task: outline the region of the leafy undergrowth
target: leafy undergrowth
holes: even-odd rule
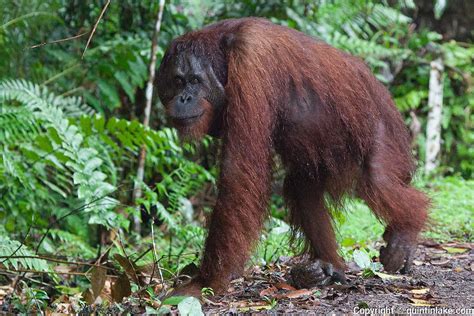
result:
[[[105,268],[94,268],[90,274],[91,284],[88,290],[83,293],[70,289],[49,303],[50,298],[47,291],[23,285],[22,296],[12,295],[14,289],[12,285],[0,287],[1,311],[18,312],[45,310],[62,313],[105,314],[130,313],[165,314],[178,312],[182,315],[194,315],[226,313],[299,313],[306,312],[323,313],[336,312],[347,313],[366,308],[388,308],[387,312],[398,312],[405,313],[412,308],[455,308],[474,308],[474,252],[472,243],[455,243],[441,244],[433,242],[426,242],[419,246],[412,273],[408,275],[390,275],[381,271],[380,264],[362,251],[354,252],[353,261],[349,262],[347,272],[348,283],[308,289],[297,289],[293,287],[288,273],[290,269],[300,258],[281,258],[273,264],[265,266],[255,266],[248,270],[243,277],[234,280],[225,295],[212,296],[212,289],[203,290],[204,297],[200,300],[188,297],[173,297],[161,301],[157,293],[165,293],[158,277],[152,275],[152,271],[137,267],[133,270],[124,258],[117,258],[128,272],[120,276],[109,275]],[[83,302],[84,298],[95,302],[89,305]],[[138,288],[137,284],[145,284],[151,279],[151,283]],[[122,303],[111,303],[115,298]],[[134,281],[130,287],[129,279]],[[120,296],[126,296],[122,301]]]
[[[182,314],[199,315],[202,311],[216,313],[225,311],[246,312],[295,312],[307,310],[326,312],[337,310],[347,312],[356,307],[396,306],[403,308],[423,305],[430,306],[457,306],[468,307],[472,301],[474,260],[472,238],[474,211],[474,182],[457,178],[448,178],[434,181],[424,186],[434,201],[431,216],[433,223],[424,234],[425,241],[418,254],[413,275],[409,277],[394,277],[383,273],[377,260],[383,226],[378,222],[365,205],[356,201],[348,205],[348,214],[339,218],[338,235],[342,253],[348,264],[349,284],[322,288],[295,290],[286,274],[296,259],[292,259],[294,252],[287,244],[289,228],[283,221],[273,218],[267,223],[268,227],[244,277],[233,282],[227,294],[219,297],[212,296],[212,288],[204,292],[205,298],[201,301],[190,298],[179,298],[167,301],[162,299],[174,283],[179,281],[174,272],[192,261],[197,261],[197,252],[187,254],[185,247],[176,252],[146,238],[140,239],[141,248],[134,249],[124,244],[121,238],[116,239],[115,246],[105,252],[99,261],[59,257],[35,258],[27,248],[14,241],[3,240],[0,246],[1,253],[16,253],[12,258],[0,260],[0,310],[13,313],[43,311],[67,313],[118,313],[122,312],[139,313],[164,313],[178,311]],[[202,243],[200,230],[193,231],[190,226],[184,238],[196,236],[198,243]],[[182,274],[192,274],[192,265],[188,265]],[[178,256],[175,261],[169,259]]]

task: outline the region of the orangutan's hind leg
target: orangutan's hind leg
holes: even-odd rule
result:
[[[410,271],[417,244],[417,238],[427,219],[427,212],[429,201],[425,194],[411,186],[411,164],[408,157],[397,153],[394,148],[390,148],[387,141],[378,143],[374,152],[364,171],[364,175],[358,185],[358,195],[365,201],[375,214],[387,224],[383,237],[388,244],[380,249],[380,260],[388,272],[395,272],[401,269],[401,272],[405,273]]]
[[[284,192],[285,198],[290,210],[290,220],[296,232],[302,232],[306,239],[306,247],[311,257],[311,263],[307,263],[295,266],[291,272],[293,281],[297,287],[306,288],[318,285],[325,285],[334,282],[345,282],[344,269],[344,263],[337,251],[337,245],[330,215],[324,204],[323,193],[323,186],[319,184],[313,179],[308,179],[307,175],[290,174],[285,178]]]

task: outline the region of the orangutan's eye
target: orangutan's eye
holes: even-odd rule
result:
[[[180,87],[184,85],[184,79],[182,77],[178,76],[175,77],[175,82],[178,87]]]

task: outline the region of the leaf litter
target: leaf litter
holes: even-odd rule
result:
[[[306,289],[297,289],[291,284],[289,270],[302,258],[280,258],[276,263],[265,266],[256,266],[247,270],[243,277],[232,281],[226,294],[218,296],[206,296],[199,301],[194,299],[165,300],[163,304],[156,299],[156,293],[165,293],[170,288],[148,267],[140,267],[123,256],[114,256],[123,272],[100,266],[94,266],[87,274],[90,280],[90,288],[81,293],[77,288],[70,288],[68,292],[56,297],[48,311],[55,313],[73,313],[79,310],[81,314],[154,313],[164,313],[192,315],[229,313],[256,313],[260,314],[299,313],[352,313],[355,307],[377,308],[392,307],[399,309],[411,307],[455,307],[474,308],[474,252],[472,243],[455,244],[457,243],[441,244],[430,241],[420,244],[413,266],[413,271],[410,275],[388,274],[374,269],[372,274],[364,273],[378,263],[364,262],[363,256],[356,256],[365,269],[352,262],[348,262],[346,274],[349,283]],[[10,285],[0,285],[0,312],[4,311],[8,312],[11,306],[9,302],[14,288]],[[81,307],[79,301],[86,299],[89,305]]]

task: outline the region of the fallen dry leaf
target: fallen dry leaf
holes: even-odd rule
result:
[[[266,296],[268,296],[276,292],[277,290],[277,288],[273,286],[271,286],[261,291],[259,294],[261,297]]]
[[[460,248],[473,249],[474,247],[474,243],[447,243],[442,246],[443,247],[449,247]]]
[[[241,312],[248,312],[253,311],[268,310],[272,308],[272,307],[268,302],[262,301],[253,302],[251,301],[237,301],[239,302],[234,302],[230,303],[230,306],[236,308]]]
[[[410,304],[414,306],[434,306],[429,301],[421,299],[414,298],[410,298],[408,299],[412,302]]]
[[[413,264],[416,266],[420,266],[423,265],[423,261],[415,260],[413,260]]]
[[[91,287],[94,301],[98,296],[100,296],[101,292],[104,287],[106,279],[106,269],[103,268],[99,266],[97,266],[92,269],[91,280]]]
[[[137,267],[127,258],[119,254],[115,254],[114,257],[121,266],[125,271],[129,278],[135,282],[135,283],[140,284],[137,273]]]
[[[269,310],[273,307],[272,306],[268,304],[266,305],[255,305],[244,307],[237,309],[241,312],[245,312],[258,311],[265,310]]]
[[[71,305],[72,304],[66,303],[60,303],[56,305],[55,311],[53,314],[57,315],[58,314],[69,314],[73,313],[73,311]]]
[[[280,283],[276,283],[274,286],[278,289],[286,290],[290,291],[294,291],[297,289],[292,286],[284,282],[278,282]]]
[[[426,239],[428,240],[424,240],[420,243],[423,245],[427,247],[438,247],[440,244],[432,240]]]
[[[126,274],[122,273],[117,279],[111,288],[111,295],[114,301],[119,303],[122,302],[123,298],[131,295],[131,287],[130,282]]]
[[[380,272],[374,272],[375,274],[376,275],[382,279],[391,280],[397,279],[401,279],[405,277],[404,276],[396,275],[389,274]]]
[[[428,288],[422,288],[420,289],[414,289],[410,290],[410,293],[417,294],[425,294],[429,292],[431,290]]]
[[[95,299],[91,289],[86,289],[82,296],[83,296],[84,300],[87,304],[92,305],[95,301]]]
[[[431,264],[437,266],[442,266],[446,265],[451,261],[448,259],[439,259],[437,260],[433,260],[432,259]]]
[[[308,296],[313,294],[313,292],[312,290],[304,289],[299,289],[301,290],[296,290],[280,295],[277,296],[277,298],[286,298],[293,299],[298,298],[304,296]]]
[[[62,273],[66,273],[66,274],[73,271],[73,270],[72,266],[62,265],[58,265],[53,268],[53,269],[55,272]]]

